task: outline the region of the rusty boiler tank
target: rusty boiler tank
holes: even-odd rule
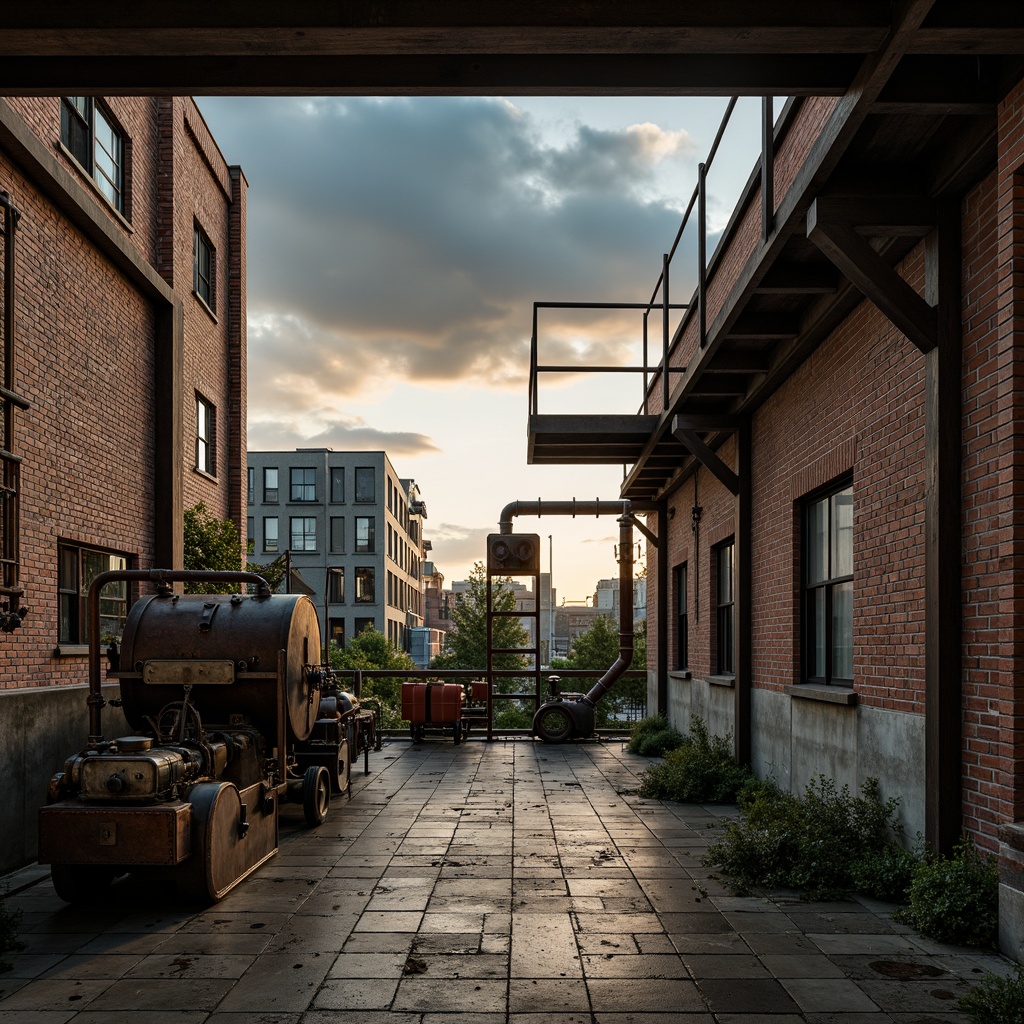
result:
[[[57,894],[69,901],[93,898],[120,873],[146,872],[172,878],[185,898],[208,902],[219,899],[277,851],[279,801],[301,799],[309,825],[319,825],[326,818],[331,788],[329,772],[321,765],[298,766],[294,748],[309,737],[319,716],[321,679],[319,626],[314,605],[305,595],[273,595],[263,580],[250,574],[126,570],[101,574],[90,588],[90,732],[86,748],[70,758],[50,783],[49,801],[39,815],[40,862],[50,863]],[[108,740],[102,736],[98,598],[101,587],[116,580],[144,580],[158,585],[157,594],[138,599],[129,612],[119,653],[107,675],[120,681],[120,703],[133,734]],[[257,593],[182,595],[172,592],[172,582],[197,579],[212,583],[257,583]]]

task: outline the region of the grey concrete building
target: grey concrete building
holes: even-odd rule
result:
[[[423,625],[422,567],[424,558],[422,523],[427,514],[416,481],[399,477],[385,452],[342,452],[319,448],[288,451],[249,451],[247,536],[252,540],[253,560],[265,564],[287,554],[292,570],[290,588],[305,585],[318,609],[322,633],[342,645],[371,624],[402,650],[408,650],[408,629]]]

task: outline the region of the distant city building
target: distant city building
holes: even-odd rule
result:
[[[317,605],[322,634],[342,645],[369,626],[383,633],[401,650],[409,650],[409,629],[424,625],[423,564],[426,547],[421,525],[428,515],[415,480],[399,478],[385,452],[337,452],[324,447],[287,451],[252,451],[248,453],[248,535],[253,541],[253,560],[265,564],[287,554],[291,570],[289,588],[306,590]]]

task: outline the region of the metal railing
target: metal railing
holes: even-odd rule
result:
[[[709,259],[707,251],[708,229],[707,220],[708,178],[736,106],[737,97],[730,97],[706,159],[698,165],[697,181],[669,250],[662,256],[662,268],[649,301],[642,303],[534,302],[529,387],[529,406],[531,416],[539,413],[538,380],[540,373],[643,373],[643,396],[638,412],[647,415],[654,390],[660,382],[660,408],[667,409],[670,403],[673,376],[685,373],[685,368],[671,366],[670,359],[688,318],[695,314],[697,318],[697,345],[702,350],[707,343],[709,267],[714,261],[718,248]],[[642,310],[642,366],[572,366],[540,364],[538,354],[538,308],[606,310]],[[762,240],[767,240],[774,228],[774,106],[772,96],[762,98],[760,167]],[[685,232],[692,225],[697,233],[696,287],[690,303],[672,303],[670,295],[670,272]],[[652,368],[649,358],[649,317],[656,310],[661,310],[661,354],[659,362]],[[672,310],[682,310],[684,315],[673,323]],[[719,247],[727,236],[724,232],[719,241]],[[696,208],[696,219],[690,221]]]

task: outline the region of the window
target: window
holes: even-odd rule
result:
[[[292,551],[316,551],[316,517],[290,517],[290,547]]]
[[[677,625],[676,667],[680,669],[688,668],[689,664],[688,651],[688,626],[687,579],[688,568],[685,562],[675,568],[675,601]]]
[[[371,567],[356,567],[355,572],[355,595],[354,599],[356,603],[375,603],[375,569]]]
[[[108,112],[91,97],[64,97],[61,102],[61,142],[82,168],[94,181],[99,191],[115,210],[125,214],[125,139]]]
[[[216,413],[215,406],[197,393],[196,398],[196,412],[197,418],[195,460],[195,468],[210,475],[215,475],[216,465],[215,457],[216,423]]]
[[[339,648],[343,648],[345,643],[345,633],[344,624],[345,620],[342,618],[329,618],[329,641],[335,643]]]
[[[722,674],[730,674],[734,672],[733,650],[734,640],[734,543],[731,541],[715,549],[716,573],[716,625],[717,673]]]
[[[128,556],[71,545],[58,545],[58,642],[66,644],[84,644],[88,642],[88,593],[91,582],[102,572],[127,568]],[[106,585],[101,592],[99,606],[101,640],[105,642],[122,636],[128,605],[127,582],[117,581]]]
[[[345,521],[344,517],[330,517],[330,552],[336,554],[344,553],[345,549],[344,536],[344,525]]]
[[[246,534],[247,546],[251,549],[254,536],[254,516],[248,516],[247,521]]]
[[[344,567],[329,567],[327,571],[328,581],[328,602],[332,604],[342,604],[345,600],[344,577]]]
[[[371,617],[369,618],[357,618],[354,620],[355,630],[355,634],[358,635],[367,630],[375,630],[375,619]]]
[[[316,468],[290,468],[290,502],[316,502]]]
[[[215,255],[215,250],[207,236],[198,224],[194,224],[193,241],[193,255],[194,273],[193,288],[194,292],[205,304],[211,312],[215,312],[215,270],[216,266]]]
[[[375,553],[375,517],[355,517],[355,553]]]
[[[345,499],[344,472],[344,467],[330,467],[330,480],[331,494],[330,501],[333,503],[343,503]]]
[[[254,496],[255,488],[255,471],[254,467],[248,467],[247,472],[247,503],[251,505],[255,500]]]
[[[277,468],[265,468],[263,472],[264,482],[264,503],[277,503],[279,500],[279,473]]]
[[[373,467],[357,467],[355,471],[355,484],[356,488],[355,499],[356,502],[375,502],[375,476]]]
[[[279,524],[278,517],[265,517],[263,521],[264,527],[264,539],[263,546],[265,552],[277,552],[279,549]]]
[[[804,556],[803,605],[804,675],[807,682],[853,684],[853,488],[848,485],[805,503],[803,519]]]

